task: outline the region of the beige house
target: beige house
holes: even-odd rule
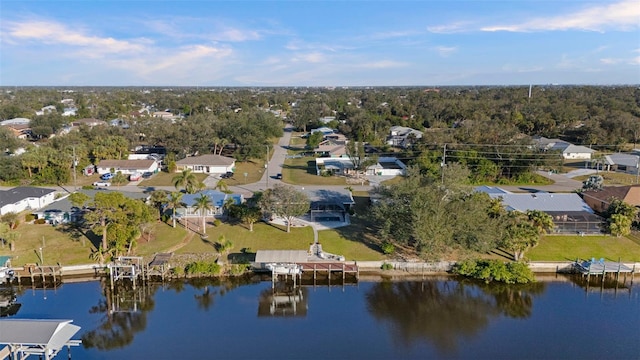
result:
[[[217,174],[224,174],[228,172],[233,172],[235,168],[235,159],[219,155],[209,154],[204,155],[189,157],[176,162],[176,172],[180,172],[189,168],[194,173]]]

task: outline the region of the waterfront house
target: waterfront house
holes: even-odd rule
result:
[[[484,186],[475,188],[476,191],[486,192],[491,198],[500,198],[504,207],[507,211],[518,211],[524,213],[530,210],[537,210],[542,211],[551,216],[554,224],[553,233],[576,234],[595,234],[601,232],[601,225],[603,221],[601,217],[594,213],[593,209],[577,194],[573,193],[548,193],[544,192],[528,193],[513,193],[502,189]]]
[[[196,193],[183,195],[181,202],[185,205],[184,206],[176,209],[176,216],[189,218],[194,217],[201,217],[200,211],[195,208],[196,203],[196,199],[203,195],[207,196],[211,201],[212,208],[205,213],[205,217],[214,217],[219,215],[223,215],[225,209],[224,208],[225,204],[231,200],[233,204],[238,205],[244,203],[244,198],[242,194],[229,194],[214,190],[203,190]]]

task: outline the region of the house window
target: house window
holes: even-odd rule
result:
[[[205,167],[198,165],[197,165],[193,167],[194,171],[200,172],[204,170],[202,169]]]

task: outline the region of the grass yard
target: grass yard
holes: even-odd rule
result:
[[[73,238],[69,233],[62,231],[62,227],[55,227],[45,224],[21,224],[16,231],[20,234],[15,246],[15,251],[10,251],[9,247],[0,248],[0,254],[5,255],[12,256],[12,265],[17,266],[32,263],[43,263],[40,259],[39,249],[42,248],[42,253],[44,260],[44,264],[49,265],[58,264],[71,265],[91,263],[89,256],[95,247],[89,238],[80,234]]]
[[[314,238],[313,231],[310,227],[292,228],[290,233],[286,233],[286,228],[275,227],[259,221],[259,223],[254,224],[254,231],[250,232],[244,225],[223,223],[220,226],[207,228],[208,239],[202,239],[199,237],[195,237],[185,246],[177,251],[177,254],[211,252],[216,252],[215,245],[221,235],[233,243],[233,247],[229,253],[239,253],[243,248],[250,249],[249,252],[254,252],[259,249],[264,250],[282,250],[286,249],[303,250],[308,250]]]
[[[386,258],[381,252],[369,246],[364,242],[353,239],[349,239],[342,236],[346,233],[333,230],[324,230],[318,232],[319,241],[322,245],[323,250],[330,253],[344,256],[346,260],[374,261],[383,260]]]
[[[164,252],[171,248],[180,244],[184,240],[187,235],[187,231],[181,226],[174,228],[169,224],[161,222],[155,223],[149,241],[146,233],[137,241],[136,256],[142,256],[147,257],[160,252]]]
[[[236,161],[236,166],[234,170],[234,176],[231,178],[225,179],[225,182],[230,186],[234,186],[257,182],[261,180],[265,170],[264,163],[264,159],[254,159],[246,161],[240,162]],[[244,177],[245,172],[248,176]]]
[[[329,177],[320,176],[316,175],[315,164],[315,157],[303,157],[301,158],[292,158],[286,159],[283,168],[283,181],[290,184],[297,185],[346,185],[346,180],[342,177],[333,176]]]
[[[139,186],[144,187],[169,186],[173,186],[173,178],[180,173],[169,173],[162,171],[154,175],[150,178],[144,180],[139,183]],[[198,181],[202,181],[209,175],[200,173],[194,173]]]
[[[622,173],[612,172],[601,172],[597,173],[603,177],[605,186],[618,185],[636,185],[636,175]],[[579,176],[572,179],[579,181],[584,181],[588,179],[590,175]]]
[[[540,240],[539,245],[527,252],[525,256],[534,261],[571,261],[577,258],[585,259],[596,258],[604,258],[610,261],[617,261],[620,259],[624,262],[636,262],[640,261],[640,245],[627,238],[623,237],[619,238],[611,236],[557,236],[545,236]]]

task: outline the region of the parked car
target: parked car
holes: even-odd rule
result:
[[[133,174],[132,173],[129,177],[129,180],[132,181],[137,181],[141,179],[142,175],[143,174],[137,173]]]
[[[115,175],[112,173],[107,173],[100,176],[101,181],[102,180],[111,180]]]
[[[142,175],[142,177],[146,179],[151,177],[154,174],[151,172],[144,172]]]
[[[226,173],[221,175],[220,177],[224,179],[228,178],[232,178],[234,174],[233,172],[226,172]]]
[[[280,173],[278,173],[275,178],[281,180],[282,178],[282,174]]]
[[[100,182],[95,182],[94,181],[93,186],[98,187],[106,187],[110,186],[110,184],[109,182],[99,181]]]

